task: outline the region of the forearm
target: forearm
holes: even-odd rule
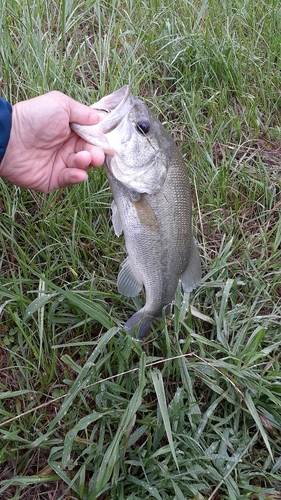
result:
[[[2,98],[0,98],[0,164],[3,158],[9,141],[12,123],[12,108],[11,104]]]

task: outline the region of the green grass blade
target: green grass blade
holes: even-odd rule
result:
[[[121,443],[122,439],[126,438],[128,439],[134,424],[136,413],[141,405],[143,392],[146,382],[145,374],[146,358],[145,354],[143,352],[140,360],[139,381],[139,386],[131,399],[123,415],[112,442],[106,451],[99,471],[94,491],[91,495],[91,500],[94,500],[95,496],[99,492],[100,492],[111,476],[115,465],[118,461],[122,459],[122,447]]]
[[[273,462],[274,460],[272,450],[269,441],[264,427],[258,413],[253,401],[253,400],[249,392],[247,391],[245,395],[245,399],[244,400],[247,407],[259,430],[264,441],[266,447],[272,460]]]
[[[177,468],[179,468],[175,448],[172,433],[168,410],[165,393],[163,378],[161,372],[157,370],[151,371],[151,375],[155,390],[159,407],[163,421],[168,441],[170,446],[171,452]]]
[[[50,424],[50,429],[53,429],[63,417],[66,413],[72,404],[77,395],[81,392],[84,387],[89,384],[90,377],[89,376],[89,372],[92,368],[96,361],[99,356],[101,356],[103,349],[113,336],[117,334],[118,328],[112,328],[105,333],[101,338],[97,344],[93,352],[90,356],[78,375],[72,386],[69,390],[64,400],[58,413],[55,417]]]

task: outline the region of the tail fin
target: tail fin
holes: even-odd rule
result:
[[[144,308],[142,308],[130,317],[128,321],[125,323],[124,328],[127,331],[131,334],[134,333],[134,329],[137,334],[139,339],[141,340],[145,337],[148,332],[151,323],[155,316],[150,314],[146,314]]]

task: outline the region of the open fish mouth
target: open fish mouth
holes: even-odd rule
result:
[[[129,85],[127,85],[104,97],[92,105],[90,106],[100,112],[100,120],[97,124],[89,126],[82,126],[75,123],[71,123],[71,127],[75,132],[89,143],[100,147],[104,149],[105,153],[112,154],[112,151],[108,147],[108,143],[104,136],[116,128],[124,118],[130,112],[134,105],[134,97],[131,92]]]
[[[123,87],[104,97],[95,103],[91,106],[95,109],[104,111],[107,113],[111,113],[114,109],[117,114],[125,115],[121,110],[130,96],[131,95],[133,97],[131,93],[129,85],[122,86]]]

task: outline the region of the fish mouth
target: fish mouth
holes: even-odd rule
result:
[[[109,147],[106,135],[117,127],[126,115],[130,112],[134,105],[134,97],[131,92],[129,85],[126,85],[101,99],[92,105],[89,107],[91,107],[99,112],[100,120],[97,124],[85,126],[74,123],[70,124],[71,128],[81,137],[89,143],[102,148],[106,154],[111,155],[115,153]]]
[[[129,85],[125,85],[125,86],[104,97],[92,105],[91,107],[97,110],[103,111],[107,113],[111,113],[111,117],[116,114],[120,117],[120,121],[124,117],[127,111],[122,111],[124,106],[126,109],[127,102],[131,96],[132,97],[131,91]]]

